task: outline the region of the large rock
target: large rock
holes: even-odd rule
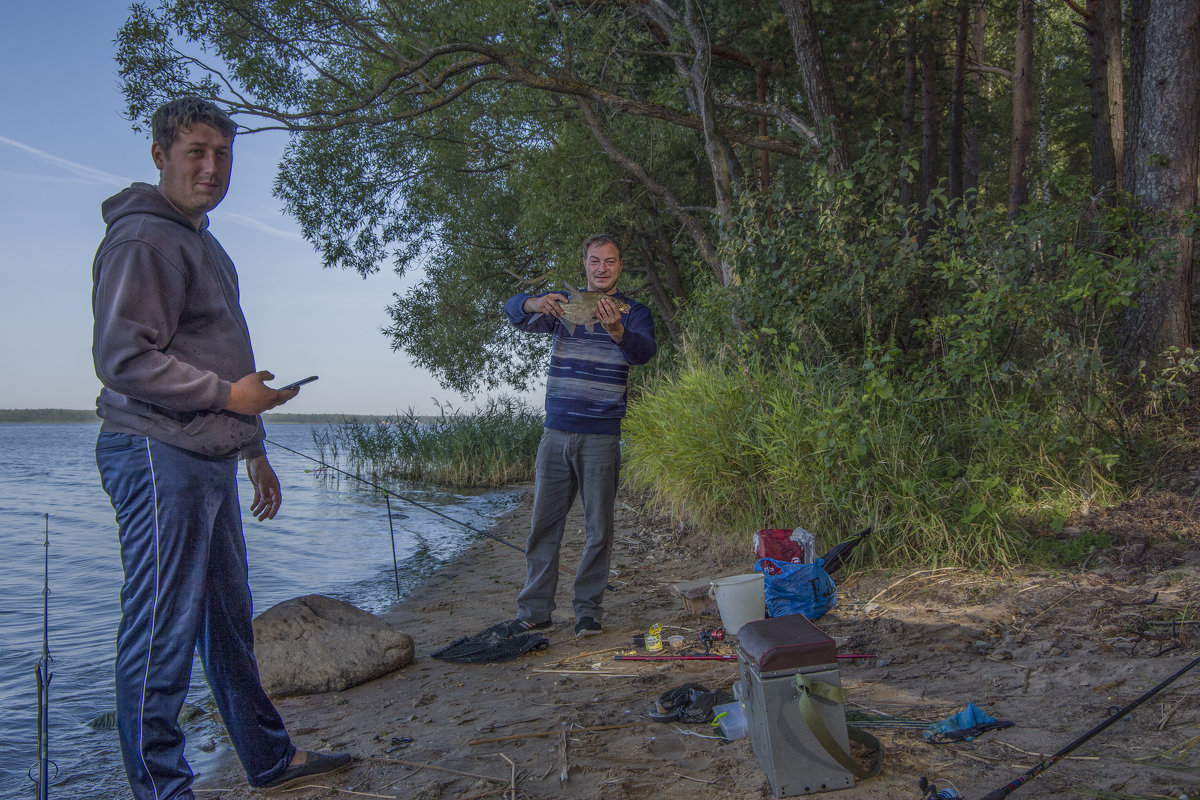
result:
[[[320,595],[310,595],[279,603],[254,619],[255,652],[263,686],[270,695],[310,694],[343,690],[391,672],[413,662],[413,639],[377,617],[350,604]]]

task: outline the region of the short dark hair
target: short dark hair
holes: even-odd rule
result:
[[[588,250],[594,245],[599,244],[611,244],[616,247],[618,254],[618,258],[623,258],[623,249],[619,241],[614,237],[605,233],[600,233],[590,237],[584,242],[583,249],[583,254],[584,260],[586,263]]]
[[[232,140],[236,132],[236,125],[228,115],[212,103],[195,96],[186,96],[168,102],[157,109],[152,118],[153,141],[168,153],[182,131],[189,129],[196,123],[202,123],[210,126]]]

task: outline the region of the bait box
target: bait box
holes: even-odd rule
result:
[[[804,721],[798,704],[799,692],[794,683],[796,674],[803,673],[811,681],[830,684],[841,689],[835,645],[832,639],[802,615],[789,615],[748,622],[738,632],[738,653],[739,675],[752,749],[776,797],[787,797],[854,787],[854,777],[826,751]],[[845,752],[850,751],[843,704],[810,695],[818,715],[833,738]]]

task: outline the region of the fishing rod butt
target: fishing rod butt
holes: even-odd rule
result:
[[[1007,787],[1001,787],[1001,788],[994,790],[979,800],[1002,800],[1007,797],[1010,791]]]

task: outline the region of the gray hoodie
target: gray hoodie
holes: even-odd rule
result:
[[[199,232],[150,184],[136,183],[102,203],[102,215],[108,229],[95,257],[93,269],[94,365],[103,387],[96,402],[103,430],[142,435],[210,457],[238,454],[247,459],[264,453],[262,419],[222,410],[229,397],[232,383],[255,370],[249,333],[240,307],[237,273],[231,260],[207,229],[207,217]]]

